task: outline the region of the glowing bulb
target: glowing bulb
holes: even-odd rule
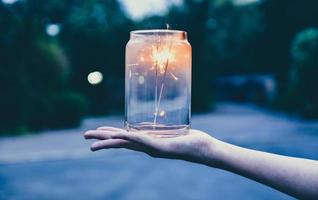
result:
[[[101,83],[103,79],[103,76],[101,72],[97,71],[93,72],[92,72],[88,74],[87,78],[88,82],[92,85],[95,85]]]

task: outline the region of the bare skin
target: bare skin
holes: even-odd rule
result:
[[[99,139],[91,145],[91,150],[95,151],[103,149],[122,148],[143,152],[153,157],[167,158],[172,159],[178,159],[197,163],[229,171],[267,185],[291,196],[301,199],[318,199],[318,161],[279,155],[243,148],[220,141],[201,131],[197,130],[191,129],[187,135],[166,138],[162,137],[157,137],[148,132],[128,132],[120,128],[108,127],[101,127],[97,129],[88,131],[83,135],[87,139]]]

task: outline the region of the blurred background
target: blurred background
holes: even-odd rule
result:
[[[89,142],[83,140],[82,132],[104,125],[123,126],[124,94],[125,45],[128,41],[130,31],[138,29],[169,29],[185,30],[193,49],[193,70],[192,95],[193,127],[207,131],[217,138],[246,147],[294,156],[318,159],[318,2],[314,0],[220,0],[104,0],[70,1],[56,0],[47,1],[35,0],[0,0],[0,195],[0,199],[207,199],[215,198],[232,199],[289,199],[289,197],[259,184],[228,173],[179,161],[154,160],[144,155],[125,151],[107,151],[93,154],[89,152]]]

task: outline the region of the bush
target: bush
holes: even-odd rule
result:
[[[312,28],[303,31],[298,34],[295,38],[292,44],[291,52],[292,66],[289,77],[289,87],[285,98],[285,108],[286,108],[293,112],[296,112],[307,118],[317,118],[318,116],[318,52],[318,28]]]
[[[53,128],[64,128],[75,127],[79,125],[84,114],[86,113],[87,109],[87,102],[85,98],[83,96],[76,93],[66,93],[64,94],[58,95],[52,98],[54,111],[53,109],[52,115],[50,121],[50,127]]]
[[[22,81],[24,77],[19,74],[17,74],[8,70],[0,70],[0,84],[1,88],[0,95],[0,133],[17,133],[21,132],[25,130],[27,126],[26,122],[28,113],[27,107],[28,103],[27,99],[21,98],[26,96],[26,92],[24,87]],[[0,69],[3,69],[2,66],[0,66]]]
[[[61,128],[68,128],[78,126],[80,123],[81,119],[86,112],[87,108],[87,104],[86,100],[83,96],[76,93],[62,93],[47,97],[39,98],[34,102],[34,106],[32,110],[32,114],[29,123],[29,127],[34,130]]]

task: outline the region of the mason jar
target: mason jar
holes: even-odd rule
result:
[[[130,32],[130,39],[126,46],[125,87],[125,126],[128,131],[147,131],[160,134],[177,135],[187,133],[190,126],[191,108],[191,63],[192,61],[191,46],[188,41],[186,32],[175,30],[139,30]]]

